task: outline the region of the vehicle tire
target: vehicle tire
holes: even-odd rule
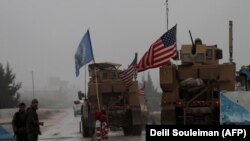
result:
[[[132,125],[133,121],[132,123],[132,111],[130,110],[129,109],[126,113],[126,115],[124,121],[126,126],[123,126],[123,132],[125,136],[128,136],[141,135],[142,127],[141,125]]]
[[[90,137],[89,131],[88,128],[84,127],[83,126],[82,133],[83,137]]]
[[[125,136],[128,136],[132,135],[131,131],[129,127],[123,127],[123,132]]]
[[[137,125],[133,126],[132,136],[133,135],[137,136],[141,135],[142,128],[141,125]]]
[[[141,125],[132,125],[134,126],[129,126],[123,127],[123,132],[125,136],[137,136],[141,135],[141,131],[142,131]]]
[[[181,112],[181,110],[177,108],[173,109],[169,109],[165,110],[167,109],[162,109],[161,112],[161,125],[173,125],[178,124],[179,121],[184,121],[182,120],[178,120],[180,119],[176,117],[178,117],[178,114],[182,114],[184,112]]]
[[[89,136],[92,137],[94,135],[95,131],[95,121],[94,116],[91,112],[91,109],[89,105],[88,106],[88,126]]]
[[[83,137],[90,137],[89,128],[84,120],[82,118],[82,123],[81,121],[82,125],[82,133]]]

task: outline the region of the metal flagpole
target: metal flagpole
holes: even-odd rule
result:
[[[99,113],[101,111],[100,106],[99,93],[98,85],[98,81],[97,76],[96,69],[94,66],[95,76],[96,87],[96,91],[98,104]],[[94,59],[94,63],[95,65],[95,61]]]
[[[96,91],[98,104],[99,113],[101,111],[100,104],[99,95],[98,82],[96,70],[95,65],[95,60],[93,56],[94,69],[95,75],[96,89]],[[92,46],[91,40],[90,42],[91,46]],[[90,37],[90,32],[89,35]],[[93,51],[91,52],[93,53]],[[92,54],[92,55],[93,55],[94,54]]]
[[[86,64],[85,67],[85,96],[87,96],[86,89]]]

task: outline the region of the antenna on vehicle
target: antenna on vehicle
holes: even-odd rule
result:
[[[229,21],[229,55],[230,57],[229,60],[231,64],[233,61],[233,22],[231,21]]]
[[[166,16],[167,20],[166,18],[167,22],[167,31],[168,29],[168,10],[169,12],[168,4],[168,0],[166,0]]]

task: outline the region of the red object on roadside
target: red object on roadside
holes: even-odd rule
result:
[[[101,111],[103,112],[97,112],[95,113],[96,127],[96,131],[97,141],[100,141],[101,139],[106,140],[108,139],[108,126],[107,122],[108,120],[106,114],[105,116],[105,112]]]
[[[100,118],[101,123],[102,122],[106,122],[107,124],[107,116],[102,114]]]
[[[102,113],[100,112],[96,112],[95,115],[95,120],[100,120],[101,122]]]

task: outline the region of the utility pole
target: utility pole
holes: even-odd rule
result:
[[[34,73],[32,69],[32,84],[33,96],[33,100],[34,98]]]

